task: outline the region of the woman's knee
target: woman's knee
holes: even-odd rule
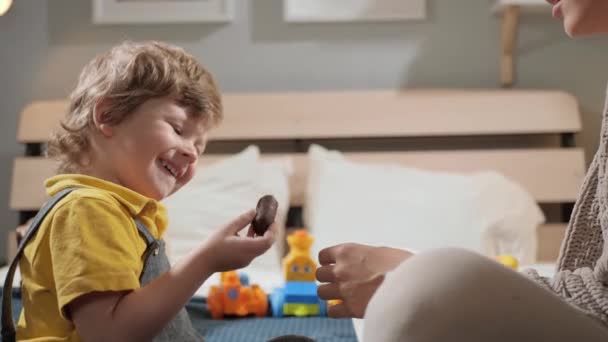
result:
[[[468,291],[473,290],[470,285],[478,284],[487,278],[491,277],[489,273],[508,271],[507,269],[489,258],[475,252],[460,248],[440,248],[417,254],[404,262],[387,276],[395,286],[405,286],[407,292],[417,296],[421,295],[436,298],[441,295],[453,295],[457,291]]]
[[[463,306],[467,305],[478,290],[477,283],[487,276],[487,272],[499,265],[485,257],[467,250],[454,248],[443,248],[421,253],[407,260],[389,274],[370,302],[366,316],[366,329],[384,329],[382,338],[388,341],[393,340],[424,341],[437,340],[449,335],[456,327],[457,318],[461,318]]]

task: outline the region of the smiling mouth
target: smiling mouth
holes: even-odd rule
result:
[[[163,160],[161,160],[159,159],[158,161],[161,167],[174,177],[177,178],[178,178],[178,173],[176,169]]]

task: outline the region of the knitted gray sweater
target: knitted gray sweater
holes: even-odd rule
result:
[[[590,166],[582,186],[580,195],[574,209],[561,249],[556,273],[552,279],[541,277],[533,270],[527,270],[525,273],[573,305],[608,325],[608,175],[607,171],[608,155],[608,99],[604,111],[599,148]]]

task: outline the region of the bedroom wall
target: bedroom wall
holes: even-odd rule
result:
[[[159,39],[180,45],[199,57],[215,75],[224,91],[264,91],[429,87],[496,87],[498,83],[498,50],[499,22],[490,12],[491,0],[429,0],[429,18],[421,22],[345,24],[287,24],[282,21],[282,0],[237,1],[236,19],[229,25],[203,25],[95,26],[90,22],[91,1],[55,0],[18,0],[7,15],[0,18],[0,185],[0,237],[15,225],[18,216],[7,209],[13,158],[23,152],[23,147],[14,142],[19,110],[31,100],[62,98],[68,94],[82,65],[96,54],[124,39]],[[608,56],[607,38],[569,41],[562,32],[561,26],[546,15],[524,17],[520,34],[517,85],[523,88],[555,88],[567,90],[578,97],[583,112],[584,132],[578,141],[586,150],[589,159],[596,147],[606,79],[605,62]],[[3,242],[0,246],[0,263],[5,254]]]

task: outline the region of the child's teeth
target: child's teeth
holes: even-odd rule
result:
[[[178,177],[176,176],[177,172],[174,169],[165,162],[163,161],[161,161],[161,163],[173,176]]]

